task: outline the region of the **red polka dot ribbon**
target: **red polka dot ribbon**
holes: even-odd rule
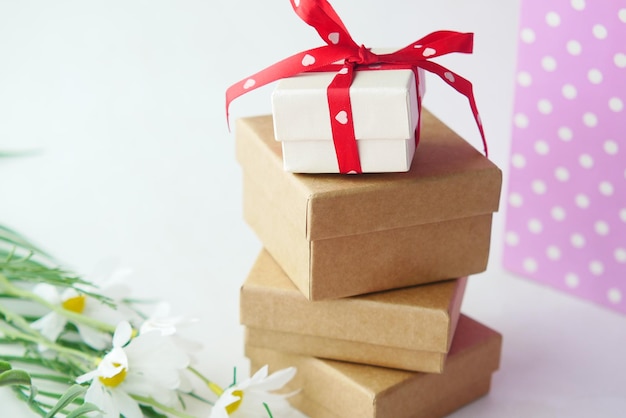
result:
[[[280,61],[230,86],[226,92],[226,105],[227,117],[230,104],[236,98],[259,87],[278,80],[306,72],[325,71],[335,71],[336,75],[328,87],[327,94],[333,140],[341,173],[362,173],[353,124],[349,90],[355,71],[368,70],[411,69],[415,72],[420,68],[438,75],[442,80],[467,97],[482,138],[485,155],[487,155],[487,145],[482,125],[473,94],[472,84],[466,79],[429,59],[452,53],[471,53],[473,46],[473,34],[450,31],[440,31],[434,32],[392,53],[386,54],[375,54],[363,45],[359,46],[352,38],[339,17],[326,0],[290,0],[292,7],[301,19],[315,29],[327,45],[301,52]],[[420,81],[416,75],[416,85]],[[416,131],[416,141],[420,137]]]

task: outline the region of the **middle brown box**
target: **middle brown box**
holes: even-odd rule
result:
[[[241,289],[240,304],[240,320],[247,328],[247,343],[259,347],[276,348],[293,353],[413,371],[441,373],[459,318],[461,304],[466,284],[466,278],[457,279],[335,300],[311,302],[304,297],[268,253],[263,249]]]
[[[238,160],[243,169],[243,215],[264,245],[306,297],[312,300],[331,299],[433,282],[478,273],[486,268],[489,251],[492,214],[498,207],[502,174],[495,165],[425,109],[422,113],[420,143],[409,173],[362,174],[354,176],[330,174],[311,175],[287,173],[283,169],[281,146],[274,138],[271,116],[244,118],[237,121],[236,143]]]

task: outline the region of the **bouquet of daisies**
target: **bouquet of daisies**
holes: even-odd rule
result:
[[[186,403],[191,399],[207,404],[205,417],[213,418],[244,417],[272,417],[303,416],[289,406],[287,395],[274,393],[295,376],[295,368],[284,369],[269,376],[266,366],[249,378],[238,383],[235,378],[230,386],[222,388],[194,367],[194,354],[199,348],[198,344],[183,338],[176,329],[192,319],[169,315],[167,304],[156,304],[149,316],[140,309],[144,305],[129,297],[129,291],[122,280],[128,272],[118,272],[100,283],[89,281],[63,268],[48,254],[11,229],[0,226],[0,389],[9,388],[35,412],[43,417],[61,417],[74,418],[83,416],[115,418],[168,417],[193,418],[186,411]]]

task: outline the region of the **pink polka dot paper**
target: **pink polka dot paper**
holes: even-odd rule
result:
[[[505,267],[514,272],[624,313],[626,306],[626,1],[559,0],[541,1],[527,0],[522,2],[518,49],[518,64],[508,193],[504,259]]]

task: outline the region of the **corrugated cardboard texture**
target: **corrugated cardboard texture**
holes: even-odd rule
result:
[[[445,353],[449,350],[457,323],[461,304],[466,284],[465,278],[341,299],[315,302],[308,301],[299,291],[276,262],[267,252],[262,250],[241,289],[240,300],[240,320],[243,325],[253,328],[322,337],[394,348]]]
[[[244,171],[244,216],[266,247],[305,295],[312,300],[335,298],[430,282],[477,273],[485,269],[488,257],[492,213],[498,208],[502,173],[497,167],[429,113],[423,110],[421,140],[411,170],[407,173],[366,174],[357,176],[292,174],[283,172],[281,146],[274,140],[271,116],[265,116],[237,120],[237,155]]]
[[[272,371],[293,365],[298,368],[298,374],[289,387],[289,391],[301,387],[300,401],[297,397],[293,401],[314,417],[315,407],[322,412],[326,410],[334,412],[328,417],[347,418],[357,417],[362,418],[432,418],[444,416],[488,392],[490,376],[499,366],[502,339],[500,334],[466,317],[462,317],[458,328],[466,330],[456,338],[446,361],[446,367],[443,374],[416,373],[294,355],[271,350],[246,346],[246,353],[255,369],[264,364],[269,364]]]

